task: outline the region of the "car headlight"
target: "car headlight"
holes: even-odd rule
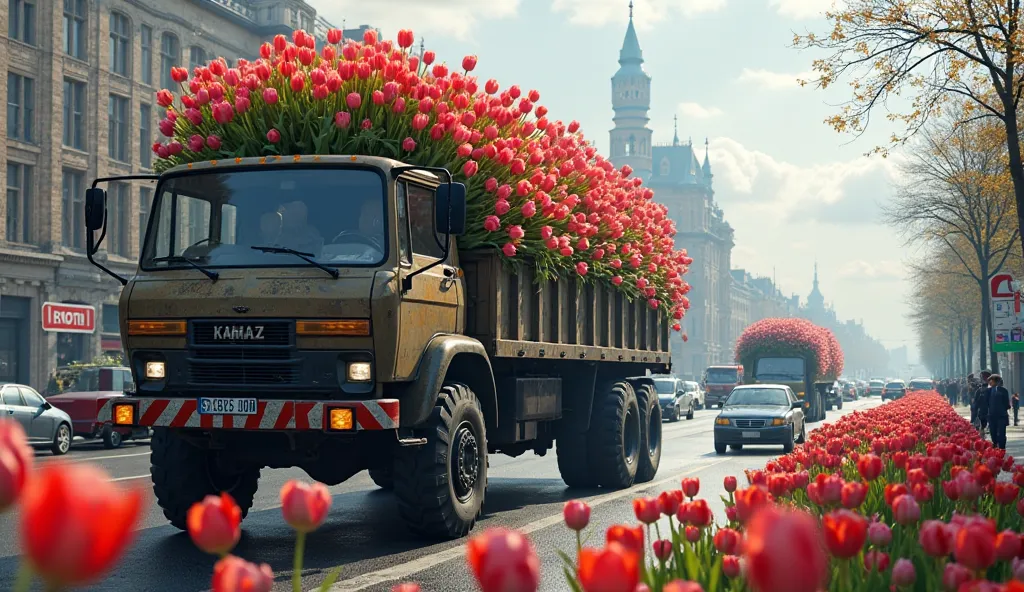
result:
[[[776,418],[772,420],[772,424],[771,425],[775,426],[779,426],[784,425],[787,423],[785,418]]]
[[[730,425],[730,420],[725,418],[715,418],[717,419],[715,421],[716,425],[721,425],[726,426]]]

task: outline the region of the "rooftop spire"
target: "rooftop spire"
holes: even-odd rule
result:
[[[633,5],[634,7],[632,0],[630,0],[629,5],[629,17],[631,21],[633,17]]]
[[[639,44],[633,21],[633,4],[630,0],[629,7],[629,22],[626,33],[620,53],[619,63],[624,66],[628,64],[643,64],[642,51]]]
[[[680,142],[678,135],[678,117],[676,114],[674,117],[674,131],[673,146],[678,146]]]

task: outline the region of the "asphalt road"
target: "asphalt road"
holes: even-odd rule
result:
[[[662,465],[654,481],[625,491],[570,490],[561,482],[552,450],[544,458],[529,454],[515,459],[492,455],[484,514],[476,529],[502,525],[529,533],[543,560],[544,591],[565,590],[556,549],[571,551],[575,544],[574,535],[561,524],[561,508],[566,499],[583,498],[593,506],[591,538],[599,545],[605,527],[617,523],[635,523],[630,500],[641,495],[654,495],[665,489],[678,488],[681,476],[700,476],[702,493],[718,516],[724,510],[719,497],[724,475],[741,477],[745,468],[761,468],[768,459],[781,454],[781,447],[755,448],[720,456],[713,452],[712,432],[715,410],[698,411],[694,420],[664,424]],[[465,566],[462,541],[433,544],[412,538],[399,520],[391,494],[377,489],[365,472],[332,489],[333,505],[324,527],[309,536],[302,589],[314,590],[334,565],[343,569],[333,591],[387,591],[400,581],[418,581],[425,591],[471,592],[475,588]],[[197,550],[186,535],[166,523],[152,496],[136,540],[122,564],[96,590],[118,589],[185,592],[209,590],[214,559]],[[292,478],[309,480],[302,470],[264,470],[254,506],[243,526],[243,537],[234,553],[248,560],[269,563],[276,574],[275,590],[290,590],[293,533],[280,517],[278,493],[282,484]],[[149,486],[148,442],[129,443],[114,452],[94,443],[76,443],[66,461],[99,463],[117,481]],[[17,515],[0,516],[0,589],[11,589],[18,559]],[[877,398],[845,403],[843,411],[831,411],[826,422],[849,412],[879,405]],[[51,462],[49,452],[38,452],[40,463]]]

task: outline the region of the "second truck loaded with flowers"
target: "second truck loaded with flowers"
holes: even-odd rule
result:
[[[135,390],[103,407],[101,421],[152,428],[152,477],[157,500],[171,524],[185,529],[189,507],[209,495],[227,491],[245,514],[253,503],[261,467],[300,467],[320,483],[337,484],[366,469],[382,488],[395,489],[399,511],[412,531],[431,537],[460,537],[473,528],[486,494],[488,454],[556,451],[561,474],[568,485],[622,488],[655,478],[661,455],[661,412],[650,374],[669,370],[669,337],[688,306],[684,276],[692,259],[673,245],[674,224],[627,167],[617,171],[584,140],[576,124],[549,120],[536,92],[475,80],[471,55],[458,72],[408,52],[412,34],[404,30],[395,44],[368,33],[360,44],[332,30],[322,48],[301,30],[289,41],[280,35],[261,49],[261,59],[230,66],[221,58],[192,71],[172,70],[181,92],[159,91],[166,143],[159,143],[155,198],[137,273],[130,281],[105,269],[99,254],[106,223],[106,192],[99,186],[86,192],[90,261],[123,282],[120,323]]]

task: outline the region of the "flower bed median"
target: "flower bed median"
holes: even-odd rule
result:
[[[811,433],[806,444],[744,476],[748,486],[741,488],[735,476],[723,480],[725,515],[716,517],[703,498],[699,479],[683,478],[680,488],[632,500],[637,522],[608,527],[602,547],[578,547],[563,556],[564,572],[544,574],[545,578],[580,592],[619,592],[660,591],[855,592],[879,590],[1024,592],[1024,543],[1022,535],[1024,469],[987,442],[936,393],[924,391],[862,413],[852,413]],[[0,512],[21,502],[21,541],[25,559],[16,589],[27,590],[34,576],[53,590],[96,584],[128,548],[143,507],[141,488],[119,488],[97,467],[51,463],[33,470],[33,454],[18,423],[0,419]],[[227,494],[198,502],[188,516],[189,533],[198,548],[220,557],[211,578],[214,592],[269,592],[274,580],[269,566],[250,563],[229,554],[240,538],[241,512]],[[483,592],[534,592],[541,585],[540,561],[528,537],[515,531],[497,528],[475,534],[466,545],[468,566]],[[281,490],[282,516],[297,534],[293,574],[301,573],[305,536],[325,521],[331,500],[325,486],[288,482]],[[575,499],[564,506],[565,525],[582,535],[590,520],[590,507]],[[415,592],[420,586],[410,582],[394,587],[400,592]],[[340,572],[328,575],[322,589],[328,589]],[[1012,479],[998,479],[1006,471]]]

